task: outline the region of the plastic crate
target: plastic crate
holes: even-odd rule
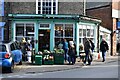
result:
[[[35,55],[35,64],[42,65],[42,55]]]
[[[43,63],[45,65],[53,65],[54,63],[54,61],[52,60],[44,60]]]
[[[64,64],[64,54],[54,54],[54,64]]]

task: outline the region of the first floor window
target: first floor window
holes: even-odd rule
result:
[[[16,23],[16,27],[15,25],[16,29],[15,32],[16,30],[16,37],[15,35],[16,40],[21,41],[21,40],[23,37],[26,38],[27,41],[28,39],[34,37],[34,24],[32,23]]]
[[[37,6],[36,4],[37,12],[35,13],[40,14],[57,14],[57,8],[58,0],[36,0]]]

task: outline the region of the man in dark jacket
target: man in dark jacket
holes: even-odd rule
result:
[[[107,50],[109,50],[109,48],[107,43],[103,38],[102,41],[100,44],[100,50],[102,53],[103,62],[102,60],[103,63],[105,60],[105,55]]]
[[[89,40],[85,37],[84,40],[85,41],[84,44],[84,50],[86,55],[85,58],[84,65],[86,65],[86,61],[88,60],[88,65],[91,65],[91,59],[90,55],[91,45]]]

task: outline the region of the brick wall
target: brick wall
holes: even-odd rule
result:
[[[83,2],[59,2],[58,5],[58,14],[83,14]]]
[[[11,13],[20,14],[36,14],[36,2],[11,2],[10,4],[11,8],[10,6],[11,9]]]
[[[113,18],[113,28],[112,32],[113,30],[112,41],[112,55],[116,55],[116,43],[117,45],[116,33],[113,32],[117,29],[116,28],[117,23],[116,25],[117,19],[115,18]]]
[[[97,18],[101,20],[102,20],[101,26],[102,26],[110,30],[112,30],[112,10],[110,5],[102,7],[97,8],[89,9],[87,9],[86,12],[88,16],[92,16]]]

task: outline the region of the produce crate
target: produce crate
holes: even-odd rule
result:
[[[43,63],[45,65],[53,65],[54,63],[54,61],[52,60],[44,60]]]
[[[43,64],[46,65],[53,65],[54,63],[54,58],[53,53],[43,53]]]
[[[64,54],[61,54],[58,53],[54,54],[54,64],[64,64]]]
[[[35,64],[40,65],[42,65],[42,55],[35,55]]]

